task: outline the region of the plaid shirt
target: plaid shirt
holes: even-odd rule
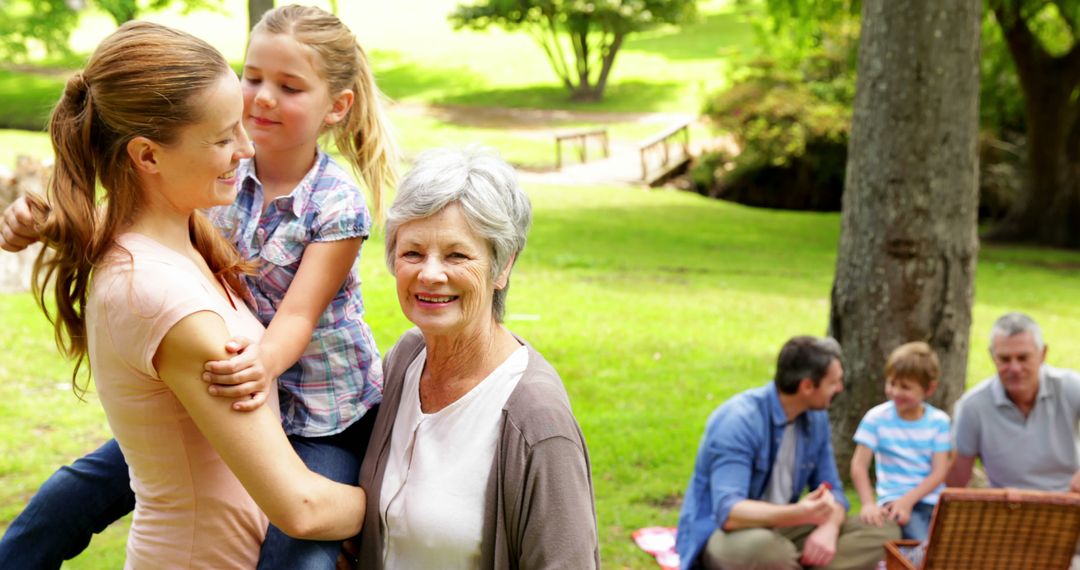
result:
[[[238,193],[233,205],[213,208],[208,215],[225,237],[233,242],[245,259],[257,261],[258,269],[246,279],[253,298],[253,310],[263,325],[269,325],[299,268],[307,244],[368,236],[372,220],[361,191],[342,168],[320,149],[313,167],[291,194],[272,200],[262,213],[263,187],[256,175],[253,160],[242,160],[238,169]],[[287,434],[309,437],[327,436],[341,432],[382,400],[382,364],[371,331],[363,319],[364,310],[357,271],[352,271],[319,320],[308,346],[298,361],[278,378],[283,426]]]

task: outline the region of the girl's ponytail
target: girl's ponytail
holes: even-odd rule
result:
[[[339,151],[350,161],[359,177],[363,179],[372,194],[374,218],[379,221],[382,216],[382,193],[397,183],[396,169],[399,158],[395,140],[383,107],[385,98],[377,86],[365,53],[360,45],[355,43],[356,70],[355,79],[351,89],[355,92],[354,104],[344,122],[336,129],[335,138]]]

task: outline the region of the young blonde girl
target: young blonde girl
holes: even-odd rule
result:
[[[256,273],[248,279],[256,314],[268,329],[261,341],[229,361],[208,363],[206,378],[213,393],[228,397],[254,396],[234,404],[240,410],[260,401],[268,379],[278,379],[283,425],[298,453],[313,470],[339,482],[355,483],[374,417],[369,411],[381,401],[382,381],[381,362],[370,330],[364,320],[359,280],[353,268],[373,221],[361,192],[346,173],[317,143],[321,134],[332,133],[338,148],[370,189],[376,213],[383,190],[393,182],[396,154],[380,104],[381,97],[364,54],[352,33],[333,15],[317,8],[292,5],[270,10],[252,30],[241,80],[244,97],[244,125],[255,146],[255,156],[238,169],[238,197],[231,206],[212,210],[209,218],[236,245],[243,258],[257,262]],[[269,529],[259,565],[266,568],[333,567],[339,547],[335,544],[294,541],[273,527]]]
[[[375,211],[379,213],[382,191],[393,183],[396,154],[367,58],[351,32],[333,15],[316,8],[291,5],[269,11],[252,31],[241,81],[244,107],[243,124],[255,147],[255,157],[241,162],[237,172],[237,198],[231,205],[213,208],[208,215],[220,232],[236,246],[242,258],[253,263],[254,273],[246,277],[251,308],[267,330],[257,345],[247,338],[234,338],[226,347],[235,357],[206,363],[204,378],[212,395],[236,399],[232,409],[249,412],[264,404],[277,377],[283,426],[296,452],[310,469],[338,482],[355,484],[382,389],[381,364],[370,330],[364,322],[359,280],[353,268],[373,221],[360,190],[344,170],[317,143],[323,134],[332,134],[338,148],[370,190]],[[49,569],[83,550],[91,535],[131,508],[125,464],[114,441],[53,475],[0,542],[0,566],[9,560]],[[259,559],[259,568],[334,568],[340,543],[296,540],[271,525]],[[92,494],[102,506],[95,514],[77,516],[64,508]]]

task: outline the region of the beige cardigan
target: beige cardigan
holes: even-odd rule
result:
[[[529,360],[525,373],[503,407],[503,421],[486,493],[481,568],[498,570],[523,569],[580,569],[599,568],[599,545],[589,458],[583,435],[572,413],[564,387],[556,372],[546,360],[528,344],[521,341],[528,348]],[[368,500],[363,530],[360,536],[360,569],[382,569],[384,541],[380,526],[379,499],[406,369],[425,346],[423,336],[414,328],[405,333],[384,360],[384,395],[361,469],[360,484],[367,492]]]

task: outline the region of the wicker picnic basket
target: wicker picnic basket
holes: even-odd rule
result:
[[[925,551],[921,551],[919,541],[908,540],[890,541],[885,545],[886,569],[891,570],[967,570],[974,569],[1027,570],[1068,570],[1080,536],[1080,494],[1014,490],[1010,489],[946,489],[942,494],[933,515]]]

